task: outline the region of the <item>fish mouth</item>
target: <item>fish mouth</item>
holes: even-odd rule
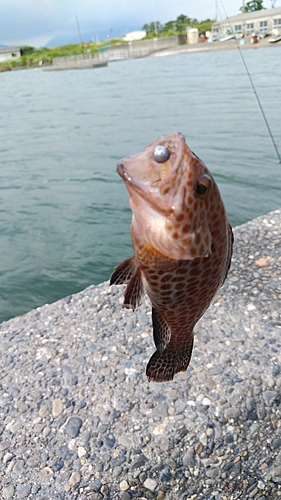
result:
[[[154,209],[166,216],[172,213],[174,209],[173,205],[172,194],[174,182],[178,175],[184,152],[185,142],[184,136],[180,132],[166,135],[145,148],[144,152],[120,160],[117,165],[117,171],[125,183],[128,190],[131,196],[138,195],[150,205]],[[155,151],[159,146],[169,151],[168,157],[167,161],[159,161],[155,160]]]

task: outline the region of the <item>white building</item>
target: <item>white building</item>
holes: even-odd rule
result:
[[[128,42],[140,40],[146,37],[146,31],[142,30],[138,30],[140,31],[135,31],[128,33],[127,34],[123,36],[123,40]]]
[[[212,35],[217,38],[233,32],[238,35],[242,34],[245,35],[251,35],[254,33],[262,33],[271,34],[273,29],[277,29],[281,35],[281,7],[277,8],[260,10],[229,17],[228,19],[224,19],[216,22],[212,25]]]
[[[0,48],[0,62],[3,62],[9,60],[15,59],[21,56],[20,49],[20,47],[3,47],[5,48]]]

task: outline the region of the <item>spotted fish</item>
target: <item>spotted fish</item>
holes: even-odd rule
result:
[[[219,191],[214,179],[205,165],[186,145],[184,136],[179,133],[172,133],[162,137],[150,145],[141,153],[123,159],[118,163],[117,170],[125,183],[130,196],[130,205],[133,215],[130,229],[133,245],[134,255],[117,266],[112,274],[110,284],[126,284],[123,307],[135,309],[139,305],[146,290],[152,304],[152,313],[153,335],[156,350],[149,360],[146,370],[147,379],[160,382],[172,380],[176,373],[186,370],[191,358],[195,325],[209,306],[215,294],[225,281],[231,262],[233,235]]]

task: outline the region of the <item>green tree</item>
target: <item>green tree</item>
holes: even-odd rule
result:
[[[182,35],[186,34],[186,28],[191,27],[196,27],[198,24],[198,20],[195,18],[189,18],[189,17],[182,14],[181,15],[177,17],[175,24],[176,26],[176,30],[178,35]]]
[[[25,56],[25,55],[33,53],[35,49],[33,48],[35,47],[29,46],[23,46],[22,48],[21,46],[20,53],[21,51],[21,56]]]
[[[196,19],[193,19],[181,13],[176,20],[172,20],[163,25],[160,24],[160,22],[157,22],[157,33],[159,37],[164,37],[176,35],[186,35],[186,29],[190,27],[193,28],[197,28],[200,34],[206,31],[211,31],[211,27],[214,21],[209,19],[204,20],[200,22]],[[147,32],[147,38],[153,38],[155,35],[155,23],[145,24],[142,29]]]
[[[211,31],[212,25],[214,22],[213,20],[207,19],[204,21],[203,21],[196,25],[197,30],[198,29],[200,35],[201,33],[203,34],[207,31]]]
[[[251,12],[264,9],[263,5],[263,0],[252,0],[248,2],[247,1],[246,5],[241,7],[240,10],[240,11],[244,13]]]
[[[177,34],[176,21],[168,21],[163,27],[162,32],[166,34],[168,33]]]
[[[146,24],[141,28],[146,31],[147,35],[155,35],[155,31],[157,30],[157,33],[161,33],[163,27],[159,21],[155,21],[157,22],[151,22],[150,24]]]

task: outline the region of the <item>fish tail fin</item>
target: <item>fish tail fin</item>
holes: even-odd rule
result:
[[[168,344],[168,345],[161,356],[158,351],[154,352],[148,363],[146,370],[146,374],[150,382],[151,381],[162,382],[172,380],[175,374],[181,371],[186,371],[188,367],[191,357],[193,345],[193,335],[186,344],[177,345],[177,346]]]

